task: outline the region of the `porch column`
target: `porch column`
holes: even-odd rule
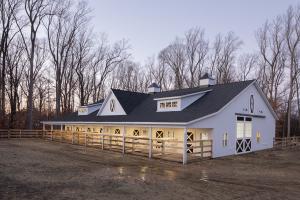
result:
[[[183,164],[187,164],[187,129],[185,126],[183,134]]]
[[[125,135],[126,133],[125,126],[123,126],[122,131],[122,153],[125,154]]]
[[[152,156],[152,127],[149,127],[148,131],[149,141],[149,158],[153,157]]]

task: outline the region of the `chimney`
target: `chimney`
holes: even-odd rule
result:
[[[200,86],[210,86],[215,85],[215,79],[214,79],[207,73],[205,73],[200,79]]]
[[[152,94],[160,92],[160,88],[156,83],[152,83],[148,88],[148,94]]]

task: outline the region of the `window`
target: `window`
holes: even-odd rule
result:
[[[120,134],[120,129],[115,129],[115,134]]]
[[[76,132],[79,132],[79,128],[77,126],[76,128]]]
[[[113,112],[115,111],[115,100],[113,99],[111,99],[110,104],[110,111]]]
[[[103,128],[100,128],[99,132],[100,131],[101,134],[103,132]]]
[[[165,108],[165,103],[160,103],[160,108]]]
[[[258,132],[256,134],[256,139],[257,143],[260,143],[261,139],[261,134],[262,133]]]
[[[244,136],[244,122],[237,121],[236,127],[237,131],[236,129],[237,136],[237,139],[245,137]]]
[[[133,136],[139,136],[139,130],[134,130],[133,132]]]
[[[67,127],[67,131],[69,131],[69,127]]]
[[[172,103],[172,107],[177,107],[178,104],[177,101],[173,101]]]
[[[166,106],[167,108],[171,108],[172,106],[172,102],[166,102]]]
[[[91,129],[89,128],[88,127],[87,132],[91,132]]]
[[[226,133],[228,132],[224,133],[223,138],[223,147],[226,147],[228,144],[228,133]]]

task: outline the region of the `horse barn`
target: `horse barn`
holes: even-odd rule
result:
[[[142,93],[111,89],[109,93],[105,99],[96,103],[78,107],[78,112],[48,121],[43,121],[44,134],[50,139],[62,141],[104,149],[147,156],[151,158],[157,158],[180,161],[184,164],[195,159],[212,158],[245,153],[272,148],[275,135],[275,124],[277,117],[267,99],[259,87],[255,80],[237,82],[222,84],[215,84],[215,80],[206,74],[201,78],[199,87],[161,92],[157,84],[150,85],[147,93]]]

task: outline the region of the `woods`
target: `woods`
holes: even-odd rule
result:
[[[234,32],[220,33],[213,37],[207,35],[204,27],[192,27],[183,34],[178,36],[168,45],[161,49],[156,55],[152,55],[143,63],[136,62],[131,54],[130,42],[122,38],[118,41],[109,41],[106,33],[97,33],[93,30],[91,20],[91,10],[86,1],[64,0],[1,0],[0,9],[0,119],[0,127],[21,128],[35,128],[40,126],[39,121],[48,118],[74,112],[78,106],[99,101],[106,96],[109,88],[116,88],[134,91],[146,92],[149,85],[154,82],[161,86],[161,90],[179,89],[199,86],[199,81],[203,74],[208,73],[214,77],[219,84],[236,81],[256,79],[279,117],[277,133],[281,136],[291,136],[300,132],[300,101],[299,86],[300,78],[299,74],[300,48],[300,5],[290,6],[287,11],[264,23],[254,31],[257,44],[254,52],[245,51],[242,40]]]

